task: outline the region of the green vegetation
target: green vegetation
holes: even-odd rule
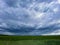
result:
[[[0,40],[15,40],[13,41],[18,40],[45,40],[56,39],[60,39],[60,36],[11,36],[5,35],[1,35],[0,38]]]
[[[7,35],[3,36],[5,35],[2,36],[1,34],[0,39],[0,45],[60,45],[60,36],[5,36]]]
[[[4,41],[0,40],[0,45],[60,45],[60,41],[58,40],[25,40],[13,41]]]

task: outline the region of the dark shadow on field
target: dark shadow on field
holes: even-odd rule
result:
[[[11,36],[1,35],[0,37],[0,41],[1,40],[5,41],[4,40],[9,41],[13,41],[26,40],[55,40],[53,39],[58,40],[60,40],[60,36],[59,35],[57,36]]]

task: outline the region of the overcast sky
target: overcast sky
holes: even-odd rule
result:
[[[60,0],[0,0],[0,34],[9,35],[60,35]]]

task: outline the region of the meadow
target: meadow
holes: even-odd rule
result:
[[[1,35],[0,38],[0,45],[60,45],[60,36],[13,36]]]

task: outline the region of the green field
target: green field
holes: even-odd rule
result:
[[[0,36],[0,45],[60,45],[60,36]]]

